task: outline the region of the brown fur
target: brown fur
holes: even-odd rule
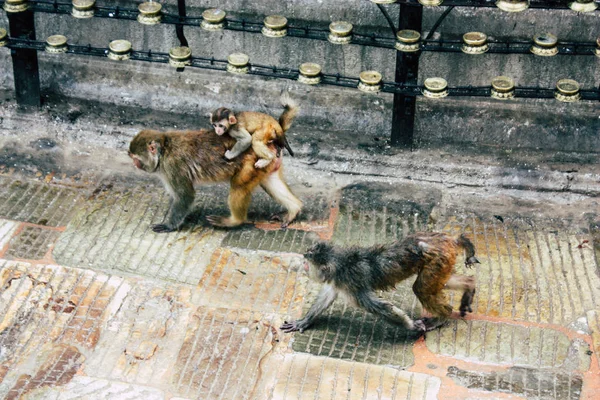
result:
[[[281,97],[281,101],[284,106],[284,110],[278,121],[268,114],[249,111],[236,113],[222,106],[210,114],[210,121],[217,133],[221,135],[227,132],[241,142],[225,157],[232,159],[251,145],[254,151],[262,160],[254,166],[261,168],[267,165],[274,159],[279,156],[280,150],[286,148],[292,157],[294,154],[287,140],[285,133],[291,126],[293,120],[299,112],[299,107],[290,97],[286,91]],[[276,152],[271,147],[272,143],[276,146]]]
[[[252,151],[247,151],[232,161],[223,160],[222,154],[236,142],[228,136],[218,136],[212,131],[201,130],[197,131],[163,132],[144,129],[131,141],[129,153],[133,160],[135,166],[147,172],[155,172],[159,174],[167,191],[171,194],[173,201],[166,220],[152,229],[161,232],[177,229],[183,222],[193,201],[195,194],[193,184],[230,180],[231,188],[228,202],[231,213],[230,217],[208,217],[210,222],[218,226],[232,227],[245,223],[252,192],[259,184],[289,211],[284,221],[285,226],[294,219],[300,210],[302,204],[291,192],[283,179],[281,162],[272,163],[263,169],[253,168],[258,156]]]
[[[459,248],[464,249],[467,257],[465,264],[468,266],[479,261],[474,257],[474,248],[469,239],[464,236],[456,238],[445,233],[427,232],[418,232],[394,243],[363,248],[355,247],[344,249],[325,243],[318,243],[306,252],[305,257],[311,265],[310,271],[312,277],[325,284],[317,299],[306,315],[300,320],[283,324],[282,329],[286,332],[305,329],[310,326],[315,318],[332,304],[339,292],[356,305],[391,322],[403,325],[409,329],[419,331],[433,329],[444,323],[450,315],[452,310],[445,299],[443,289],[463,290],[460,308],[461,316],[471,311],[471,305],[475,291],[475,281],[473,277],[454,274],[454,268]],[[413,290],[425,309],[435,318],[426,318],[414,321],[401,310],[391,304],[378,298],[375,291],[393,289],[397,283],[417,274]]]

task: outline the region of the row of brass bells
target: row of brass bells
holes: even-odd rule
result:
[[[502,76],[498,76],[493,79],[491,83],[491,97],[496,99],[503,100],[511,99],[515,97],[515,83],[510,77]],[[562,79],[557,82],[554,96],[558,100],[564,102],[574,102],[581,99],[579,91],[579,84],[575,81],[571,79]],[[425,79],[424,83],[423,96],[436,99],[446,97],[448,94],[447,82],[444,78],[435,77]]]

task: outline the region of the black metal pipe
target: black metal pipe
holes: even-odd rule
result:
[[[409,148],[413,148],[414,125],[416,102],[416,96],[413,94],[407,94],[397,93],[394,96],[393,107],[391,141],[391,145]],[[396,57],[395,83],[403,85],[406,84],[413,84],[417,83],[419,60],[420,52],[408,53],[398,51]],[[398,26],[399,30],[410,29],[421,33],[422,27],[422,14],[423,8],[419,5],[400,5],[399,22]]]
[[[426,38],[425,37],[426,40],[431,39],[435,32],[439,26],[447,16],[454,8],[454,6],[450,6],[445,9],[445,10],[434,24],[430,30]]]
[[[379,9],[386,19],[392,31],[392,35],[395,37],[397,30],[389,14],[385,8],[381,4],[377,4],[377,5]]]
[[[11,53],[13,68],[14,81],[17,103],[21,106],[41,107],[41,96],[37,50],[34,48],[11,48]],[[10,36],[27,40],[36,41],[34,15],[32,11],[28,10],[23,12],[13,13],[7,13],[9,25]]]
[[[188,47],[188,42],[184,34],[183,26],[182,22],[186,20],[187,14],[185,0],[178,0],[178,5],[179,21],[176,25],[176,33],[179,40],[181,46]]]

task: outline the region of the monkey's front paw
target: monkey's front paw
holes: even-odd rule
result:
[[[255,168],[259,168],[260,169],[265,167],[271,163],[271,160],[264,159],[260,159],[254,164]]]
[[[298,331],[301,333],[304,331],[304,327],[298,326],[301,325],[297,322],[299,321],[294,321],[290,322],[284,321],[284,324],[279,328],[285,333],[289,333],[293,332]]]
[[[235,154],[233,153],[229,150],[227,150],[224,155],[226,159],[230,160],[234,158],[235,158]]]
[[[151,228],[154,232],[159,233],[163,233],[172,232],[177,230],[165,224],[155,224],[157,225],[152,225]]]

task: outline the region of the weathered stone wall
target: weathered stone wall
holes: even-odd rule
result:
[[[129,105],[203,116],[212,108],[224,104],[239,109],[253,109],[275,113],[279,112],[277,96],[286,87],[302,102],[303,112],[298,124],[308,128],[362,132],[366,135],[379,136],[391,129],[392,96],[388,94],[366,95],[357,90],[328,87],[311,88],[291,81],[267,79],[254,76],[238,77],[225,73],[188,68],[179,74],[170,66],[131,61],[119,63],[92,57],[39,54],[43,89],[75,98],[95,99],[120,105]],[[416,137],[420,145],[472,142],[480,144],[557,149],[565,150],[564,141],[574,144],[572,150],[593,151],[600,149],[598,105],[589,103],[563,105],[554,100],[498,102],[451,98],[440,103],[420,98]],[[396,55],[395,50],[353,45],[339,46],[323,41],[288,37],[280,39],[267,38],[259,34],[229,31],[208,32],[196,27],[184,27],[193,55],[224,59],[232,52],[243,51],[254,63],[296,68],[304,61],[321,63],[324,72],[357,77],[362,70],[374,69],[382,72],[384,80],[393,81]],[[593,56],[575,56],[538,57],[530,54],[520,55],[487,54],[474,56],[457,53],[423,52],[420,62],[419,81],[432,76],[444,77],[451,85],[487,85],[495,75],[512,76],[517,85],[551,87],[560,79],[568,77],[577,80],[584,89],[600,86],[600,59]],[[537,33],[550,32],[565,40],[592,41],[599,35],[600,13],[578,14],[570,10],[559,11],[533,10],[511,14],[492,8],[468,8],[456,7],[437,30],[436,37],[458,40],[464,32],[475,30],[487,33],[490,37],[529,40]],[[347,20],[354,24],[356,32],[374,32],[391,35],[387,22],[374,3],[366,0],[337,0],[255,1],[233,0],[220,1],[188,0],[188,16],[200,15],[203,9],[217,6],[227,11],[230,16],[259,22],[268,14],[283,14],[296,26],[305,24],[325,28],[331,20]],[[111,39],[128,39],[135,49],[166,52],[178,43],[173,25],[146,26],[133,21],[98,18],[79,20],[70,16],[38,13],[36,19],[38,40],[57,33],[67,35],[70,43],[106,47]],[[12,88],[12,67],[8,49],[0,49],[0,88]],[[425,8],[424,17],[424,35],[428,31],[445,7]],[[136,7],[139,2],[125,1],[99,1],[98,4]],[[162,1],[165,12],[175,14],[177,0]],[[385,6],[396,21],[399,9],[398,5]],[[564,123],[557,124],[544,115],[561,115]],[[523,116],[522,106],[528,111],[527,123],[518,123]],[[0,27],[8,27],[6,16],[1,12]],[[562,140],[545,140],[548,134]]]

